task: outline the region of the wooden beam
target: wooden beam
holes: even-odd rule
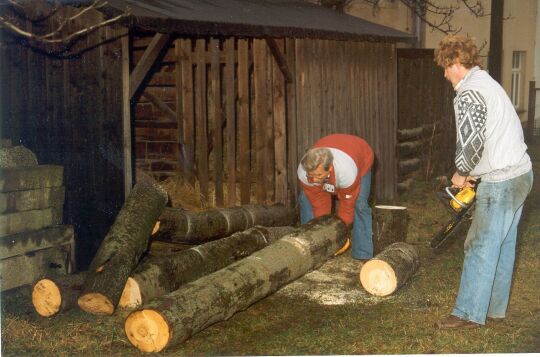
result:
[[[226,58],[226,62],[224,71],[225,91],[226,115],[227,141],[227,174],[227,189],[228,194],[227,205],[233,207],[236,203],[236,115],[236,110],[235,72],[235,39],[231,37],[224,40],[224,50]]]
[[[250,116],[249,73],[249,44],[247,39],[238,39],[238,96],[239,106],[238,127],[239,171],[241,188],[240,197],[242,205],[250,203],[250,189],[251,185],[250,164]]]
[[[146,98],[155,106],[166,115],[169,120],[176,122],[177,120],[176,113],[164,102],[161,99],[155,95],[149,92],[144,92],[142,95]]]
[[[213,95],[213,104],[214,134],[213,132],[214,139],[213,152],[214,156],[215,198],[215,203],[217,207],[223,207],[224,201],[223,178],[223,142],[222,117],[221,98],[220,61],[219,63],[220,47],[219,40],[215,38],[210,38],[209,49],[212,60],[210,70],[211,88]]]
[[[267,195],[266,188],[266,177],[265,166],[268,159],[266,145],[267,128],[266,126],[268,118],[267,113],[267,102],[268,98],[266,76],[267,78],[266,46],[263,40],[253,39],[253,61],[254,65],[253,74],[253,82],[255,97],[254,95],[255,123],[255,168],[254,173],[257,181],[256,188],[256,195],[257,203],[262,204],[266,202]]]
[[[266,38],[266,42],[282,73],[287,83],[292,83],[294,79],[292,72],[291,72],[286,59],[276,42],[274,38]]]
[[[157,33],[154,37],[141,58],[132,72],[129,79],[129,98],[131,99],[137,90],[157,58],[162,49],[167,45],[170,37],[170,35]]]
[[[133,184],[132,159],[132,139],[131,126],[130,83],[129,66],[130,68],[129,57],[129,34],[126,30],[125,34],[122,38],[122,88],[123,92],[122,111],[123,148],[123,160],[124,182],[124,200],[128,197]]]
[[[176,39],[174,42],[174,51],[176,59],[175,64],[174,74],[176,105],[176,110],[174,113],[176,117],[175,120],[177,123],[177,140],[179,151],[178,158],[178,174],[180,177],[184,177],[184,167],[185,159],[184,154],[185,150],[184,143],[184,122],[183,111],[184,101],[182,88],[183,88],[182,66],[181,61],[182,47],[181,49],[182,43],[180,39]]]

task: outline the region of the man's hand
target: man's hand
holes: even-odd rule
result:
[[[473,184],[476,180],[477,179],[471,176],[463,176],[461,175],[457,172],[455,172],[451,180],[452,184],[452,187],[462,188],[467,187],[473,187]]]

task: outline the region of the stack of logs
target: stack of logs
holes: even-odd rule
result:
[[[23,146],[12,146],[9,141],[3,141],[0,150],[0,285],[2,291],[32,283],[40,276],[53,270],[65,273],[72,269],[74,262],[74,232],[72,226],[61,225],[65,192],[63,185],[63,166],[39,165],[35,154]]]
[[[165,209],[167,195],[156,182],[144,181],[136,184],[93,260],[88,271],[76,274],[49,276],[34,283],[32,299],[35,309],[41,316],[50,316],[76,306],[91,314],[112,315],[116,307],[136,309],[125,320],[124,329],[127,337],[134,346],[145,352],[157,352],[184,340],[212,324],[226,319],[310,271],[317,268],[333,256],[347,241],[348,229],[340,219],[334,216],[323,216],[296,228],[291,227],[297,220],[297,211],[278,205],[266,207],[248,206],[195,213],[176,209]],[[361,273],[359,278],[367,281],[376,290],[369,292],[375,295],[388,294],[403,285],[416,269],[415,253],[405,242],[389,251],[385,250],[363,266],[373,265],[374,269]],[[163,255],[145,255],[152,236],[176,242],[200,244],[191,248]],[[395,281],[388,287],[382,286],[380,277],[393,269]],[[393,229],[403,232],[403,225],[392,224]],[[399,258],[404,252],[413,258]],[[226,238],[216,239],[228,234]]]
[[[397,138],[398,142],[397,146],[398,166],[398,192],[401,193],[408,191],[421,165],[420,152],[423,148],[423,137],[424,127],[417,127],[419,128],[407,129],[402,129],[398,130]]]

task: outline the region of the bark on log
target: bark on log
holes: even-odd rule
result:
[[[397,138],[398,142],[409,141],[422,135],[424,130],[424,127],[416,127],[418,128],[404,129],[398,129],[397,132]]]
[[[149,238],[159,216],[163,210],[167,201],[167,194],[160,186],[148,181],[142,181],[135,185],[107,235],[102,243],[90,265],[89,273],[85,281],[82,293],[78,300],[79,306],[85,311],[95,314],[112,314],[117,305],[124,287],[129,276],[148,246]]]
[[[125,321],[125,332],[132,345],[145,352],[157,352],[168,346],[184,341],[194,334],[215,323],[229,318],[235,313],[245,309],[257,301],[271,294],[284,285],[318,267],[331,257],[346,241],[347,229],[340,219],[330,216],[326,216],[311,221],[307,224],[300,227],[297,232],[287,235],[276,242],[225,268],[187,284],[175,291],[155,300],[140,310],[131,313]]]
[[[181,286],[225,267],[238,260],[242,259],[274,242],[279,238],[294,231],[293,227],[266,227],[256,226],[245,231],[236,233],[228,237],[165,256],[151,256],[138,266],[127,282],[119,302],[118,306],[122,308],[135,308],[156,298],[176,290]]]
[[[228,236],[236,232],[245,230],[256,225],[265,226],[293,226],[297,221],[297,214],[296,210],[282,205],[264,206],[248,205],[249,206],[236,207],[221,209],[215,209],[199,212],[192,212],[174,208],[166,208],[160,218],[160,229],[153,238],[159,240],[172,241],[180,243],[195,244],[201,244],[213,240]]]
[[[400,176],[403,176],[409,173],[419,169],[420,167],[421,162],[419,158],[410,158],[412,159],[402,160],[398,161],[398,172]]]
[[[397,145],[397,153],[399,158],[403,158],[412,156],[413,155],[417,156],[418,151],[422,148],[422,142],[421,140],[418,140],[414,141],[410,141],[399,143]]]
[[[393,293],[407,282],[417,270],[419,266],[419,256],[417,251],[413,246],[403,242],[398,242],[391,245],[363,265],[360,271],[359,277],[362,285],[367,292],[376,296],[387,296]]]
[[[374,222],[373,237],[374,253],[376,254],[384,250],[388,246],[396,242],[405,242],[408,231],[409,215],[406,207],[398,206],[376,205],[373,210]]]
[[[37,281],[34,285],[32,291],[32,303],[37,313],[43,317],[51,317],[61,312],[64,312],[76,306],[78,297],[81,292],[84,281],[86,277],[87,272],[83,272],[75,274],[56,275],[43,278]]]
[[[0,148],[0,168],[26,167],[31,166],[37,166],[38,164],[37,158],[35,154],[27,148],[21,145],[12,147]]]

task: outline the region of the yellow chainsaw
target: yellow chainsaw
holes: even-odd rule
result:
[[[447,239],[452,236],[458,226],[464,221],[466,217],[470,217],[475,202],[476,192],[480,179],[473,182],[473,187],[466,187],[461,189],[449,187],[445,187],[442,192],[436,192],[439,199],[450,212],[452,217],[442,229],[431,239],[430,246],[434,249],[440,248]]]

